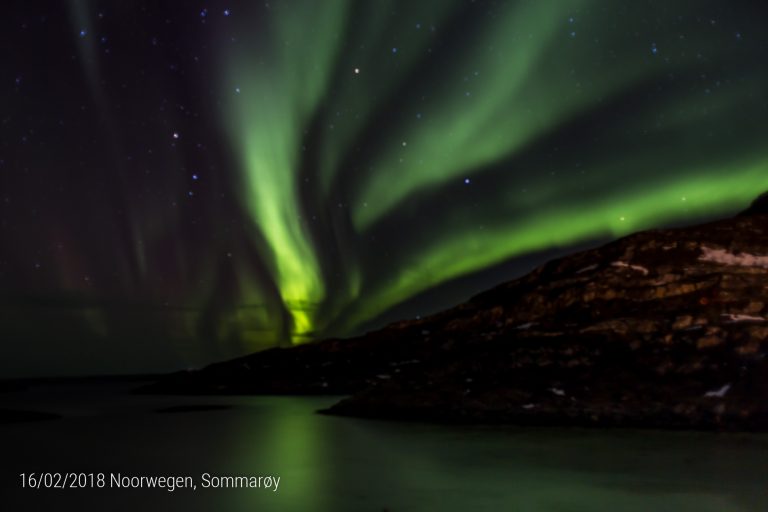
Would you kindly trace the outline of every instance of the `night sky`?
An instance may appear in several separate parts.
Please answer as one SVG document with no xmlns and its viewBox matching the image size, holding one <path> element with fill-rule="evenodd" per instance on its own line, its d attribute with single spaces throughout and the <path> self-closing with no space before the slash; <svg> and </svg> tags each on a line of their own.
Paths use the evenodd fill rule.
<svg viewBox="0 0 768 512">
<path fill-rule="evenodd" d="M 392 320 L 431 313 L 524 272 L 552 256 L 646 228 L 680 224 L 732 214 L 768 188 L 768 32 L 761 2 L 653 0 L 496 0 L 363 0 L 179 1 L 16 1 L 3 3 L 0 154 L 0 376 L 146 372 L 197 366 L 271 346 L 358 333 Z"/>
</svg>

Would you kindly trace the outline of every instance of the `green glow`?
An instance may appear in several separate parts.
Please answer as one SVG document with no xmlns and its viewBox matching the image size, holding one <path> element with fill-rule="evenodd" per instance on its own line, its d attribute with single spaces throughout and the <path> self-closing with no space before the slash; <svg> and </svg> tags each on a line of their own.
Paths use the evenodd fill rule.
<svg viewBox="0 0 768 512">
<path fill-rule="evenodd" d="M 580 112 L 596 106 L 596 98 L 609 98 L 624 86 L 659 68 L 658 61 L 642 62 L 614 73 L 600 73 L 599 67 L 583 58 L 582 41 L 568 38 L 569 24 L 559 3 L 544 1 L 511 4 L 502 9 L 487 29 L 482 31 L 448 71 L 435 92 L 430 86 L 414 105 L 405 106 L 407 111 L 423 112 L 423 119 L 403 126 L 386 151 L 372 162 L 374 172 L 367 175 L 359 194 L 369 204 L 354 211 L 354 222 L 358 230 L 363 231 L 406 199 L 425 189 L 467 176 L 478 168 L 508 156 Z M 569 9 L 578 10 L 590 3 L 582 0 L 568 3 Z M 596 27 L 581 24 L 578 30 L 594 30 Z"/>
<path fill-rule="evenodd" d="M 296 342 L 306 340 L 316 327 L 315 309 L 325 296 L 325 289 L 318 260 L 302 216 L 298 200 L 297 177 L 303 125 L 307 123 L 324 91 L 330 67 L 338 46 L 338 33 L 343 23 L 346 10 L 345 2 L 334 1 L 325 3 L 299 2 L 280 6 L 268 42 L 250 41 L 251 45 L 267 44 L 273 51 L 258 60 L 246 50 L 229 63 L 227 71 L 227 89 L 229 126 L 234 128 L 231 134 L 241 155 L 244 179 L 243 200 L 255 223 L 259 226 L 271 252 L 268 259 L 283 302 L 292 317 L 292 339 Z M 306 26 L 309 19 L 313 26 Z"/>
<path fill-rule="evenodd" d="M 731 35 L 688 17 L 675 17 L 675 30 L 658 33 L 643 24 L 629 31 L 613 19 L 644 20 L 644 7 L 633 3 L 611 4 L 582 0 L 567 3 L 545 0 L 538 2 L 510 2 L 473 12 L 470 3 L 437 1 L 348 3 L 342 1 L 281 3 L 255 17 L 243 16 L 239 44 L 224 49 L 224 123 L 240 163 L 242 205 L 264 238 L 260 253 L 291 321 L 290 338 L 299 343 L 332 326 L 334 334 L 346 334 L 397 304 L 435 286 L 517 256 L 597 238 L 621 236 L 637 230 L 701 216 L 713 216 L 745 205 L 768 184 L 763 117 L 755 113 L 766 87 L 763 75 L 727 81 L 718 74 L 739 56 Z M 222 334 L 250 323 L 279 326 L 279 311 L 267 308 L 226 319 Z M 466 178 L 483 194 L 460 188 Z M 262 286 L 252 300 L 270 301 Z M 473 23 L 462 25 L 462 17 L 472 15 Z M 241 271 L 242 280 L 258 279 Z"/>
<path fill-rule="evenodd" d="M 354 139 L 371 119 L 372 114 L 389 99 L 399 102 L 396 90 L 401 81 L 417 70 L 427 49 L 433 44 L 446 23 L 455 15 L 461 0 L 422 0 L 408 5 L 409 20 L 420 20 L 418 29 L 413 25 L 409 26 L 408 37 L 404 39 L 393 39 L 391 32 L 392 21 L 389 15 L 393 8 L 392 3 L 385 1 L 367 2 L 367 15 L 355 20 L 348 28 L 353 36 L 367 42 L 350 48 L 341 67 L 342 79 L 335 85 L 338 89 L 331 99 L 328 111 L 342 115 L 322 132 L 323 142 L 321 148 L 320 165 L 323 193 L 326 197 L 331 193 L 342 159 L 349 150 Z M 399 50 L 396 54 L 391 53 L 393 46 Z M 387 79 L 381 79 L 384 72 Z"/>
<path fill-rule="evenodd" d="M 595 202 L 586 202 L 578 197 L 518 222 L 504 223 L 492 229 L 477 230 L 469 222 L 461 221 L 455 225 L 443 226 L 434 242 L 413 255 L 412 264 L 404 269 L 396 269 L 386 285 L 369 293 L 369 300 L 360 307 L 356 305 L 345 312 L 350 327 L 357 325 L 405 299 L 447 280 L 528 252 L 569 244 L 596 237 L 620 237 L 639 230 L 651 228 L 679 215 L 715 215 L 746 204 L 755 197 L 755 191 L 768 189 L 768 159 L 749 165 L 732 168 L 725 174 L 712 169 L 701 172 L 699 177 L 671 180 L 656 187 L 634 190 Z"/>
</svg>

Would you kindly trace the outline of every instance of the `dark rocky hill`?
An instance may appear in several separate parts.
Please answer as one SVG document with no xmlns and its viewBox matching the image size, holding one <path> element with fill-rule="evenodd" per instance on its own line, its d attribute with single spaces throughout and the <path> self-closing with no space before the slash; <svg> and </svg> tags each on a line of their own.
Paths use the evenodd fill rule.
<svg viewBox="0 0 768 512">
<path fill-rule="evenodd" d="M 741 216 L 748 215 L 764 215 L 768 214 L 768 191 L 760 196 L 753 202 L 749 208 L 740 214 Z"/>
<path fill-rule="evenodd" d="M 528 275 L 489 290 L 452 309 L 418 320 L 404 321 L 355 339 L 326 341 L 290 349 L 273 349 L 191 373 L 176 374 L 158 382 L 153 391 L 196 393 L 331 393 L 352 394 L 326 412 L 345 415 L 459 422 L 507 422 L 523 424 L 626 426 L 716 429 L 768 429 L 768 217 L 764 195 L 745 212 L 734 218 L 692 227 L 641 232 L 601 247 L 549 262 Z"/>
</svg>

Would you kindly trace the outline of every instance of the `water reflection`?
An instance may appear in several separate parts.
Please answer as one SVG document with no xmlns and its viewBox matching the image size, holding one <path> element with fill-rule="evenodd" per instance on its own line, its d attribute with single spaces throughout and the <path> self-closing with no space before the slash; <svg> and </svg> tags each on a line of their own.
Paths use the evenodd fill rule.
<svg viewBox="0 0 768 512">
<path fill-rule="evenodd" d="M 91 510 L 150 510 L 425 511 L 504 510 L 533 512 L 628 511 L 763 512 L 768 501 L 768 436 L 568 429 L 529 429 L 505 427 L 455 427 L 370 421 L 317 415 L 312 412 L 333 402 L 333 398 L 259 397 L 145 397 L 101 392 L 90 394 L 81 389 L 69 394 L 25 393 L 0 395 L 0 407 L 25 407 L 62 413 L 66 418 L 52 422 L 0 425 L 0 447 L 4 456 L 2 481 L 4 510 L 48 508 Z M 279 491 L 246 489 L 199 489 L 195 491 L 56 491 L 20 492 L 14 473 L 30 471 L 119 471 L 136 474 L 189 474 L 281 476 Z M 152 411 L 165 408 L 178 412 L 158 414 Z M 201 406 L 230 405 L 228 409 Z"/>
</svg>

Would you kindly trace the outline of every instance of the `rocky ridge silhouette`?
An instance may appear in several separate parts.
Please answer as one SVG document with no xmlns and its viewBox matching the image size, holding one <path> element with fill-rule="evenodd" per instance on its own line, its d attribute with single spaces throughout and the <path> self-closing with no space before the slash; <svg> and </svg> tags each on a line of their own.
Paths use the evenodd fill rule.
<svg viewBox="0 0 768 512">
<path fill-rule="evenodd" d="M 765 194 L 737 217 L 691 227 L 642 231 L 600 247 L 546 263 L 529 274 L 489 290 L 456 307 L 422 319 L 402 321 L 354 339 L 334 339 L 288 349 L 273 349 L 160 380 L 151 391 L 192 393 L 225 393 L 352 394 L 324 412 L 333 414 L 429 421 L 712 429 L 761 430 L 768 428 L 768 225 Z"/>
</svg>

